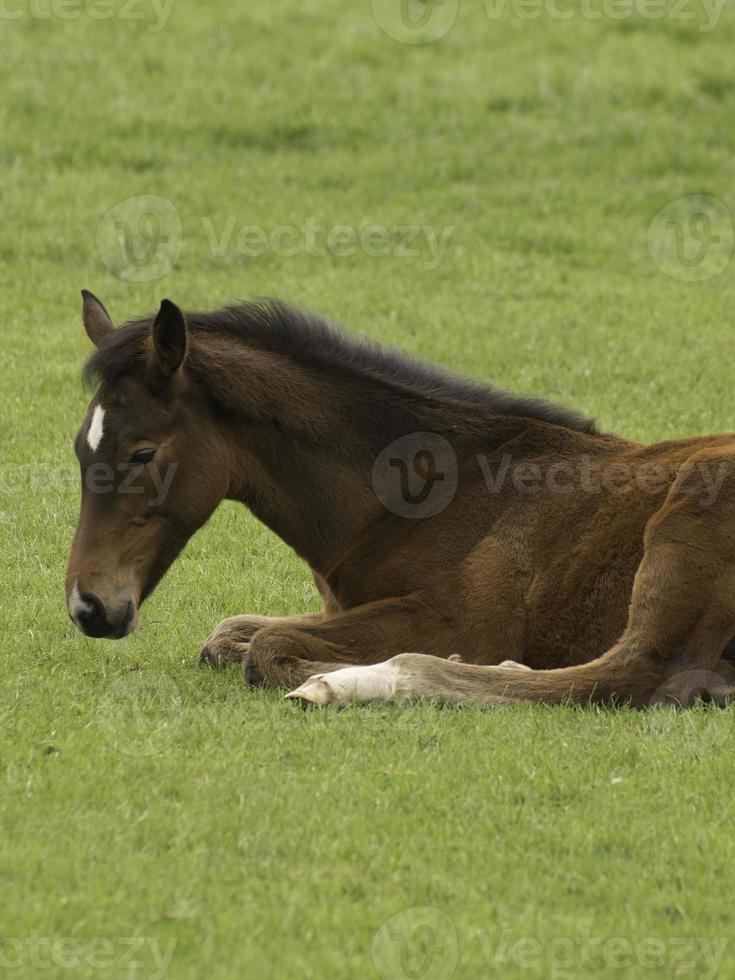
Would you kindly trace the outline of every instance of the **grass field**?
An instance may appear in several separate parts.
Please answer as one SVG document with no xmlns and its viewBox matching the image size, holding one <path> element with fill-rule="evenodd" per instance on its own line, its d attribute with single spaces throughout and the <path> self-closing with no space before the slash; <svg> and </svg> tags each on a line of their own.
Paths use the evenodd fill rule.
<svg viewBox="0 0 735 980">
<path fill-rule="evenodd" d="M 590 15 L 590 7 L 544 5 L 532 20 L 509 4 L 499 18 L 480 0 L 462 0 L 455 23 L 433 44 L 400 43 L 393 38 L 397 3 L 272 0 L 266 5 L 174 3 L 164 20 L 143 0 L 100 20 L 90 4 L 7 4 L 0 17 L 0 194 L 1 600 L 0 715 L 0 971 L 13 976 L 435 980 L 486 977 L 735 977 L 733 792 L 735 764 L 734 710 L 679 713 L 529 708 L 496 712 L 415 705 L 304 714 L 275 694 L 243 690 L 240 674 L 197 671 L 198 646 L 217 621 L 236 612 L 283 614 L 319 608 L 308 571 L 243 509 L 227 504 L 195 539 L 146 608 L 140 632 L 120 644 L 82 639 L 66 618 L 61 581 L 79 499 L 71 441 L 87 404 L 77 376 L 89 347 L 80 325 L 80 287 L 98 292 L 118 321 L 155 308 L 162 295 L 198 309 L 264 293 L 278 295 L 462 371 L 583 408 L 608 428 L 642 440 L 732 429 L 735 286 L 730 213 L 735 213 L 735 15 L 728 4 L 710 30 L 706 7 L 667 4 L 663 17 Z M 118 247 L 140 195 L 157 196 L 161 226 L 140 226 L 156 255 Z M 405 226 L 418 229 L 407 249 Z"/>
</svg>

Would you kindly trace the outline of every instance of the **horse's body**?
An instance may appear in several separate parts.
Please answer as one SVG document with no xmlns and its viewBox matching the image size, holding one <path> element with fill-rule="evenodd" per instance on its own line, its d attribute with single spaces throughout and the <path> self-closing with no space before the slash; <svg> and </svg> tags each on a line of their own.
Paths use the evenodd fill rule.
<svg viewBox="0 0 735 980">
<path fill-rule="evenodd" d="M 102 305 L 86 293 L 84 317 L 88 332 L 99 348 L 88 369 L 101 383 L 76 442 L 85 480 L 81 516 L 67 572 L 67 598 L 72 619 L 89 635 L 123 636 L 134 627 L 139 608 L 189 538 L 225 498 L 241 500 L 309 563 L 324 601 L 324 612 L 287 619 L 236 617 L 219 625 L 205 646 L 201 660 L 216 666 L 241 661 L 250 683 L 299 686 L 298 697 L 321 703 L 418 695 L 491 704 L 524 700 L 625 700 L 640 705 L 665 698 L 686 701 L 702 690 L 719 700 L 735 685 L 735 671 L 722 655 L 735 626 L 735 436 L 713 436 L 645 447 L 596 432 L 592 423 L 573 412 L 485 387 L 343 337 L 316 320 L 277 304 L 245 305 L 211 314 L 186 316 L 165 301 L 157 318 L 114 329 Z M 112 483 L 103 493 L 89 475 L 107 466 Z M 123 480 L 133 476 L 145 492 L 123 492 Z"/>
</svg>

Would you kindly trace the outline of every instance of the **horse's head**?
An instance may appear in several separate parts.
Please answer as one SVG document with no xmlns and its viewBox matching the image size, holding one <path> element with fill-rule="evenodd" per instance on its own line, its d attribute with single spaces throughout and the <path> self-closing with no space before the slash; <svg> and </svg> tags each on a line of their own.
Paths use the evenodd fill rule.
<svg viewBox="0 0 735 980">
<path fill-rule="evenodd" d="M 174 304 L 164 299 L 155 321 L 141 322 L 116 330 L 104 306 L 93 295 L 84 292 L 83 320 L 88 336 L 99 349 L 92 366 L 100 376 L 100 385 L 74 442 L 82 477 L 81 511 L 65 577 L 67 605 L 71 618 L 87 636 L 121 638 L 134 630 L 140 604 L 151 593 L 192 534 L 205 523 L 227 492 L 229 479 L 228 448 L 213 419 L 209 402 L 187 372 L 187 329 L 184 315 Z"/>
</svg>

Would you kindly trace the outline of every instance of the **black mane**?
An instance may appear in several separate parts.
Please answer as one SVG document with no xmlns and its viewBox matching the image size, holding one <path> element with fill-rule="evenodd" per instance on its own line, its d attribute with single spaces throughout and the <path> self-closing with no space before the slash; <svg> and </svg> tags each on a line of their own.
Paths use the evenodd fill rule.
<svg viewBox="0 0 735 980">
<path fill-rule="evenodd" d="M 554 405 L 540 398 L 522 396 L 468 379 L 460 375 L 365 338 L 346 333 L 313 314 L 296 309 L 280 301 L 264 300 L 233 305 L 215 312 L 186 314 L 187 325 L 193 333 L 215 333 L 228 336 L 258 348 L 287 356 L 303 364 L 330 371 L 349 373 L 385 383 L 415 396 L 448 401 L 476 409 L 485 414 L 529 418 L 587 433 L 595 433 L 595 422 L 574 410 Z M 123 325 L 91 356 L 84 369 L 84 382 L 111 383 L 124 374 L 133 371 L 143 363 L 145 341 L 150 336 L 154 317 L 150 317 Z"/>
</svg>

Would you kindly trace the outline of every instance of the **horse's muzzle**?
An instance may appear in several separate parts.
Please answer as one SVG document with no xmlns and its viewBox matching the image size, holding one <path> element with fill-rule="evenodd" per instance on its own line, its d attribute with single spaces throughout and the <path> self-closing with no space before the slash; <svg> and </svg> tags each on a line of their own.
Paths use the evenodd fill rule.
<svg viewBox="0 0 735 980">
<path fill-rule="evenodd" d="M 122 639 L 134 630 L 137 611 L 136 603 L 131 598 L 114 608 L 105 604 L 93 593 L 80 593 L 75 586 L 69 599 L 69 615 L 78 628 L 88 637 L 95 638 Z"/>
</svg>

